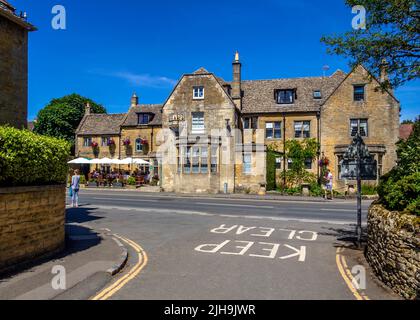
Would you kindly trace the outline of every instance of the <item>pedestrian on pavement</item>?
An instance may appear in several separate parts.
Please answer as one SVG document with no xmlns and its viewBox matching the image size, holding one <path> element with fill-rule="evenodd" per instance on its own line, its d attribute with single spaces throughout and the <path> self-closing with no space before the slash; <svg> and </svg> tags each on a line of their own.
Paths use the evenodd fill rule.
<svg viewBox="0 0 420 320">
<path fill-rule="evenodd" d="M 78 194 L 80 187 L 80 179 L 79 170 L 75 170 L 74 175 L 71 180 L 71 184 L 70 187 L 72 190 L 72 206 L 73 208 L 77 208 L 79 199 Z"/>
<path fill-rule="evenodd" d="M 331 200 L 333 200 L 333 176 L 330 170 L 328 168 L 325 177 L 326 182 L 325 189 L 325 199 L 328 199 L 328 191 L 331 195 Z"/>
</svg>

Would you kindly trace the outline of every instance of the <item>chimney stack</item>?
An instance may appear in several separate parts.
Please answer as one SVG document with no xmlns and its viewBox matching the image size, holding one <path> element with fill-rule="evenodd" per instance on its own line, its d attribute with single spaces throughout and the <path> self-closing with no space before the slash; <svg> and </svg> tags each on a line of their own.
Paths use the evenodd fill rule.
<svg viewBox="0 0 420 320">
<path fill-rule="evenodd" d="M 139 100 L 137 95 L 135 94 L 137 93 L 133 93 L 132 97 L 131 98 L 131 107 L 134 107 L 138 105 Z"/>
<path fill-rule="evenodd" d="M 382 59 L 380 69 L 380 82 L 382 83 L 389 82 L 388 69 L 388 64 L 386 58 Z"/>
<path fill-rule="evenodd" d="M 88 101 L 85 107 L 85 115 L 90 115 L 91 113 L 91 106 L 89 102 Z"/>
<path fill-rule="evenodd" d="M 232 64 L 233 66 L 233 71 L 232 92 L 232 98 L 239 108 L 241 108 L 241 100 L 242 96 L 241 91 L 241 64 L 238 51 L 236 51 L 235 56 L 235 58 Z"/>
</svg>

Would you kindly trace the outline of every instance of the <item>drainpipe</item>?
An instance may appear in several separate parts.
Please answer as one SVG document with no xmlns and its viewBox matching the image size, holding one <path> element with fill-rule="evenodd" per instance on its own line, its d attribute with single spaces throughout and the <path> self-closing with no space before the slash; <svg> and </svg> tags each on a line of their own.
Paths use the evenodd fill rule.
<svg viewBox="0 0 420 320">
<path fill-rule="evenodd" d="M 283 186 L 285 189 L 286 185 L 286 160 L 287 162 L 286 155 L 286 114 L 284 113 L 282 114 L 283 118 L 283 177 Z"/>
<path fill-rule="evenodd" d="M 320 125 L 320 117 L 321 115 L 319 110 L 317 113 L 317 140 L 319 147 L 318 145 L 317 158 L 317 169 L 318 181 L 320 181 L 320 167 L 319 163 L 320 159 L 321 143 Z"/>
</svg>

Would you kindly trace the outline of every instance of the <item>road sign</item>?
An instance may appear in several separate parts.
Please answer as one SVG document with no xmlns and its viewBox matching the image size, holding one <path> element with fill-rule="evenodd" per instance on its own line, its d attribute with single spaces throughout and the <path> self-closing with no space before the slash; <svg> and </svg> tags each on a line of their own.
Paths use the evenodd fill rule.
<svg viewBox="0 0 420 320">
<path fill-rule="evenodd" d="M 360 169 L 360 176 L 361 180 L 377 180 L 377 161 L 372 159 L 361 160 Z M 357 180 L 357 160 L 343 160 L 340 163 L 341 169 L 340 175 L 342 179 Z"/>
</svg>

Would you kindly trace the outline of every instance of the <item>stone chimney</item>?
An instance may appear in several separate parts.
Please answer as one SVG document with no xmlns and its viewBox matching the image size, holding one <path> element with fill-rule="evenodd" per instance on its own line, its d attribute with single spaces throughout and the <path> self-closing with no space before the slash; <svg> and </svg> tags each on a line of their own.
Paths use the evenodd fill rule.
<svg viewBox="0 0 420 320">
<path fill-rule="evenodd" d="M 388 64 L 386 59 L 382 59 L 380 69 L 380 82 L 383 83 L 389 81 L 388 70 Z"/>
<path fill-rule="evenodd" d="M 233 66 L 233 74 L 232 89 L 231 93 L 233 101 L 237 104 L 237 105 L 241 110 L 241 100 L 242 96 L 241 91 L 241 64 L 238 51 L 236 51 L 235 56 L 235 58 L 232 64 Z"/>
<path fill-rule="evenodd" d="M 88 101 L 85 107 L 85 115 L 90 115 L 91 113 L 91 106 L 89 102 Z"/>
<path fill-rule="evenodd" d="M 139 100 L 137 95 L 135 94 L 137 93 L 133 93 L 132 97 L 131 98 L 131 107 L 134 107 L 138 105 Z"/>
</svg>

